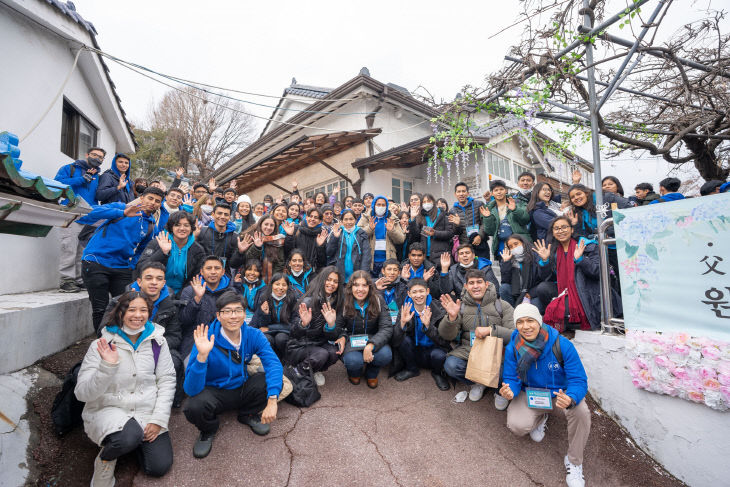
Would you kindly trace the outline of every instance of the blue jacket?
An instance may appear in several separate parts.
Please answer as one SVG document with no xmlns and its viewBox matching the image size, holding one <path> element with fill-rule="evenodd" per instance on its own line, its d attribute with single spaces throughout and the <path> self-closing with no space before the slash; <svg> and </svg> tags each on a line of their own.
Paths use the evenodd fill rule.
<svg viewBox="0 0 730 487">
<path fill-rule="evenodd" d="M 117 154 L 112 161 L 110 169 L 106 171 L 99 177 L 98 184 L 96 191 L 96 199 L 102 204 L 117 202 L 128 203 L 134 199 L 134 196 L 130 179 L 131 164 L 125 173 L 126 177 L 126 186 L 121 190 L 117 189 L 121 175 L 116 165 L 117 158 L 120 154 Z"/>
<path fill-rule="evenodd" d="M 147 245 L 153 236 L 155 221 L 153 217 L 144 213 L 140 216 L 124 217 L 124 211 L 127 206 L 123 203 L 112 203 L 105 205 L 95 206 L 93 210 L 77 221 L 83 224 L 93 224 L 99 220 L 105 220 L 94 233 L 84 250 L 82 260 L 97 263 L 109 268 L 134 268 Z"/>
<path fill-rule="evenodd" d="M 220 349 L 235 351 L 234 347 L 222 336 L 221 323 L 216 319 L 209 327 L 208 336 L 215 336 L 215 344 L 205 363 L 200 363 L 197 359 L 197 347 L 193 346 L 186 371 L 184 383 L 184 390 L 190 396 L 194 396 L 200 393 L 206 387 L 213 387 L 221 389 L 236 389 L 241 387 L 248 378 L 247 365 L 255 354 L 260 358 L 265 371 L 268 396 L 279 395 L 282 389 L 283 381 L 283 368 L 280 362 L 263 333 L 257 329 L 242 325 L 241 330 L 241 354 L 243 361 L 238 365 L 229 358 L 229 354 Z"/>
<path fill-rule="evenodd" d="M 587 377 L 581 360 L 572 342 L 558 333 L 554 328 L 548 326 L 549 339 L 542 353 L 533 366 L 528 370 L 527 377 L 528 384 L 523 384 L 519 378 L 517 370 L 517 355 L 515 349 L 515 343 L 519 336 L 518 329 L 512 332 L 511 339 L 505 350 L 503 377 L 503 382 L 507 383 L 516 398 L 525 387 L 545 388 L 557 392 L 561 389 L 578 404 L 582 401 L 587 392 Z M 553 345 L 556 339 L 560 339 L 560 348 L 563 358 L 563 366 L 560 365 L 552 351 Z"/>
<path fill-rule="evenodd" d="M 62 166 L 58 171 L 54 179 L 62 183 L 69 185 L 77 196 L 81 197 L 91 206 L 97 205 L 96 193 L 99 180 L 99 173 L 93 174 L 91 183 L 86 181 L 83 176 L 90 167 L 86 160 L 80 159 L 70 164 Z M 63 204 L 67 204 L 64 200 Z"/>
<path fill-rule="evenodd" d="M 668 193 L 659 197 L 659 198 L 650 202 L 649 204 L 654 204 L 679 200 L 685 199 L 684 195 L 675 191 L 674 193 Z"/>
</svg>

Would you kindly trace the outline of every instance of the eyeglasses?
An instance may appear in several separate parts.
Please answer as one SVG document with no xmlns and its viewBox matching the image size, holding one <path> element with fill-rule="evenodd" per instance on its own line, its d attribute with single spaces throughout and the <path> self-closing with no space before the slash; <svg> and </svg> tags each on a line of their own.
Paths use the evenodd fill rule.
<svg viewBox="0 0 730 487">
<path fill-rule="evenodd" d="M 89 153 L 89 155 L 99 159 L 102 160 L 106 159 L 105 158 L 105 155 L 97 152 L 91 152 L 93 153 Z"/>
<path fill-rule="evenodd" d="M 568 226 L 559 226 L 561 227 L 556 226 L 552 228 L 554 232 L 562 232 L 567 231 L 572 227 Z"/>
<path fill-rule="evenodd" d="M 245 310 L 242 308 L 238 308 L 236 309 L 227 309 L 219 311 L 220 315 L 225 317 L 238 316 L 245 315 Z"/>
</svg>

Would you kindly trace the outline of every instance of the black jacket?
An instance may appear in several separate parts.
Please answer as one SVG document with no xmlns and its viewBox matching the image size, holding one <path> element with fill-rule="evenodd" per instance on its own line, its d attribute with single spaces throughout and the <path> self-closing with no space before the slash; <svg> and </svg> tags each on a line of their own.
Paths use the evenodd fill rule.
<svg viewBox="0 0 730 487">
<path fill-rule="evenodd" d="M 450 351 L 450 342 L 444 339 L 439 335 L 438 326 L 441 321 L 446 314 L 446 311 L 438 300 L 432 299 L 430 306 L 432 314 L 429 326 L 425 331 L 426 336 L 432 340 L 434 345 L 447 351 Z M 393 331 L 392 345 L 396 347 L 401 344 L 405 336 L 414 337 L 416 321 L 415 316 L 406 324 L 405 328 L 401 328 L 400 312 Z"/>
<path fill-rule="evenodd" d="M 501 281 L 504 284 L 508 284 L 512 285 L 512 294 L 517 297 L 514 303 L 521 303 L 525 294 L 528 293 L 532 296 L 536 296 L 535 289 L 543 280 L 540 278 L 540 274 L 538 262 L 540 258 L 534 251 L 532 254 L 533 258 L 531 265 L 523 264 L 522 269 L 514 268 L 512 259 L 506 262 L 500 261 Z"/>
<path fill-rule="evenodd" d="M 380 313 L 376 318 L 371 318 L 368 312 L 365 320 L 358 311 L 354 317 L 345 317 L 344 312 L 338 313 L 335 326 L 332 330 L 325 326 L 325 335 L 328 340 L 334 341 L 341 337 L 346 337 L 343 355 L 351 350 L 349 341 L 349 337 L 353 335 L 363 335 L 367 333 L 369 338 L 368 342 L 374 345 L 373 353 L 377 351 L 381 348 L 389 343 L 393 333 L 393 329 L 392 320 L 387 307 L 383 299 L 380 295 L 375 295 L 379 301 Z"/>
<path fill-rule="evenodd" d="M 308 308 L 313 310 L 311 322 L 307 327 L 303 327 L 301 323 L 301 319 L 296 309 L 294 315 L 290 321 L 290 335 L 287 347 L 287 354 L 293 354 L 306 347 L 321 347 L 328 342 L 324 329 L 326 325 L 326 321 L 321 312 L 321 305 L 313 307 L 313 298 L 308 296 L 301 300 Z M 338 315 L 341 311 L 342 310 L 338 310 Z"/>
<path fill-rule="evenodd" d="M 231 279 L 228 286 L 219 286 L 215 291 L 211 291 L 207 286 L 204 295 L 198 304 L 194 298 L 194 291 L 190 285 L 186 286 L 182 291 L 180 295 L 180 305 L 181 303 L 179 318 L 183 335 L 181 347 L 181 353 L 185 356 L 191 352 L 194 343 L 193 332 L 196 327 L 201 324 L 209 325 L 216 317 L 216 300 L 226 291 L 230 289 L 236 289 L 240 294 L 240 291 L 234 287 Z M 225 275 L 223 279 L 229 279 Z"/>
<path fill-rule="evenodd" d="M 457 262 L 456 264 L 452 264 L 447 275 L 440 274 L 439 279 L 440 294 L 446 294 L 453 293 L 456 298 L 460 298 L 464 287 L 465 279 L 465 274 L 468 269 L 464 268 Z M 487 281 L 491 282 L 498 290 L 499 286 L 499 283 L 490 265 L 481 269 L 485 274 Z M 477 268 L 478 260 L 475 258 L 475 264 L 470 268 Z"/>
<path fill-rule="evenodd" d="M 96 198 L 102 205 L 108 203 L 117 202 L 128 203 L 134 199 L 133 191 L 127 191 L 126 188 L 121 190 L 117 189 L 120 178 L 112 169 L 107 169 L 99 178 L 99 183 L 96 192 Z"/>
<path fill-rule="evenodd" d="M 201 266 L 206 255 L 205 251 L 199 243 L 195 242 L 189 247 L 187 253 L 186 276 L 183 285 L 183 289 L 189 284 L 194 276 L 200 273 Z M 137 268 L 141 268 L 141 266 L 144 262 L 153 261 L 160 262 L 166 266 L 170 257 L 162 252 L 156 239 L 152 239 L 143 252 L 137 265 Z M 138 274 L 135 270 L 135 276 Z"/>
<path fill-rule="evenodd" d="M 353 247 L 351 255 L 353 264 L 353 272 L 358 270 L 371 271 L 372 253 L 370 249 L 370 240 L 366 232 L 357 226 L 357 230 L 355 236 L 356 243 Z M 328 257 L 334 260 L 336 266 L 341 275 L 345 276 L 345 264 L 344 259 L 346 255 L 345 240 L 340 232 L 339 238 L 332 234 L 329 239 L 326 245 L 326 249 Z"/>
<path fill-rule="evenodd" d="M 440 280 L 440 275 L 439 270 L 437 267 L 432 278 L 427 281 L 429 289 L 429 292 L 434 299 L 438 299 L 441 295 Z M 424 274 L 431 269 L 435 267 L 433 263 L 429 259 L 424 259 Z M 409 259 L 406 259 L 401 262 L 401 269 L 406 265 L 410 265 Z M 407 291 L 407 285 L 406 287 L 406 293 Z"/>
<path fill-rule="evenodd" d="M 265 313 L 261 308 L 263 301 L 260 296 L 255 313 L 249 325 L 255 328 L 267 327 L 270 333 L 289 333 L 291 320 L 299 314 L 296 309 L 297 301 L 294 291 L 290 288 L 287 292 L 287 294 L 283 299 L 282 307 L 278 319 L 275 309 L 273 297 L 268 300 L 269 313 Z"/>
<path fill-rule="evenodd" d="M 215 255 L 224 258 L 226 262 L 226 270 L 237 266 L 231 262 L 233 255 L 238 252 L 238 234 L 232 231 L 221 233 L 208 226 L 202 228 L 198 236 L 195 240 L 202 246 L 205 251 L 205 255 Z"/>
<path fill-rule="evenodd" d="M 301 250 L 304 254 L 305 258 L 312 268 L 314 274 L 319 269 L 327 265 L 326 242 L 322 245 L 317 245 L 316 240 L 321 231 L 321 228 L 315 229 L 311 229 L 305 226 L 299 226 L 295 231 L 294 235 L 288 235 L 285 237 L 284 246 L 285 255 L 289 256 L 292 250 L 297 249 Z"/>
<path fill-rule="evenodd" d="M 427 257 L 434 263 L 439 261 L 441 254 L 445 252 L 450 253 L 453 243 L 453 237 L 455 234 L 454 225 L 448 221 L 448 213 L 443 211 L 439 211 L 438 215 L 433 223 L 434 235 L 431 236 L 431 244 L 430 253 Z M 421 217 L 415 221 L 416 232 L 412 233 L 409 230 L 409 243 L 418 241 L 423 244 L 424 249 L 427 249 L 427 236 L 421 233 L 425 223 L 425 218 L 426 212 L 421 209 Z M 422 217 L 424 222 L 418 224 Z"/>
</svg>

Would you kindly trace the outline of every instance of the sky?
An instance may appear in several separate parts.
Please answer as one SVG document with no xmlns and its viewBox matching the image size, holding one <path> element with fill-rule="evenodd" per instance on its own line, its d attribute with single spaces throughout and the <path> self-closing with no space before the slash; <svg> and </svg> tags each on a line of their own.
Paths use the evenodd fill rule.
<svg viewBox="0 0 730 487">
<path fill-rule="evenodd" d="M 519 19 L 520 3 L 516 0 L 447 2 L 426 0 L 415 2 L 371 0 L 367 2 L 319 1 L 278 1 L 259 2 L 212 0 L 206 2 L 183 0 L 127 0 L 120 2 L 93 0 L 75 0 L 76 10 L 95 25 L 101 49 L 120 58 L 178 77 L 228 88 L 279 96 L 295 76 L 298 83 L 335 88 L 355 76 L 364 65 L 376 79 L 401 85 L 412 91 L 423 85 L 437 99 L 451 100 L 465 84 L 481 85 L 486 75 L 499 69 L 511 45 L 517 42 L 523 30 L 519 25 L 496 35 L 501 30 Z M 111 72 L 129 119 L 137 125 L 145 125 L 151 108 L 168 88 L 108 61 Z M 628 153 L 617 160 L 602 162 L 603 175 L 615 174 L 627 189 L 642 181 L 656 183 L 668 174 L 669 165 L 643 155 L 639 164 Z M 675 2 L 664 24 L 668 32 L 679 26 L 697 5 L 713 5 L 711 0 Z M 238 95 L 254 102 L 275 105 L 277 99 Z M 270 116 L 271 108 L 246 106 L 255 115 Z M 577 152 L 591 160 L 590 146 L 583 146 Z"/>
</svg>

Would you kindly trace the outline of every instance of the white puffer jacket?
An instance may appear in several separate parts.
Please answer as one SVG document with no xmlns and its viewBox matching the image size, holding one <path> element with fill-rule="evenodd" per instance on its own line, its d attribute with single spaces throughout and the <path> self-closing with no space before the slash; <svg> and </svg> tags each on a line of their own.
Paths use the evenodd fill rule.
<svg viewBox="0 0 730 487">
<path fill-rule="evenodd" d="M 115 345 L 120 359 L 116 365 L 102 360 L 97 349 L 97 339 L 92 342 L 80 368 L 75 393 L 78 400 L 86 403 L 82 415 L 85 431 L 89 438 L 100 446 L 104 438 L 111 433 L 121 431 L 128 420 L 133 417 L 143 429 L 147 423 L 153 423 L 162 427 L 161 433 L 166 431 L 176 386 L 176 376 L 168 345 L 163 335 L 164 328 L 155 324 L 155 329 L 135 350 L 128 342 L 118 335 L 103 329 L 102 338 Z M 161 347 L 156 370 L 153 355 L 152 340 L 156 340 Z"/>
</svg>

